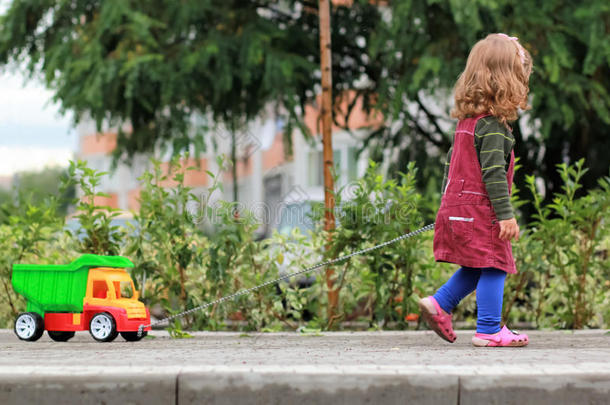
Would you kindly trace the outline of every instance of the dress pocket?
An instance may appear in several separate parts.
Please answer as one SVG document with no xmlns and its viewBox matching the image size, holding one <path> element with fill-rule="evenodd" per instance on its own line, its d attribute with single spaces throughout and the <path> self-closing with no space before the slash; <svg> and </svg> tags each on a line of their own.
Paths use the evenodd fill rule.
<svg viewBox="0 0 610 405">
<path fill-rule="evenodd" d="M 468 244 L 472 241 L 473 237 L 474 223 L 474 218 L 470 217 L 448 216 L 453 242 L 457 244 L 464 245 Z"/>
</svg>

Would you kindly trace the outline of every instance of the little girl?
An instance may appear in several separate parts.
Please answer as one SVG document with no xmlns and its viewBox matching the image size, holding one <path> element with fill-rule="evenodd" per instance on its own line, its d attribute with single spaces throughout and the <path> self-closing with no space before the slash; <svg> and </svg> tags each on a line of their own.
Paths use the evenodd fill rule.
<svg viewBox="0 0 610 405">
<path fill-rule="evenodd" d="M 432 296 L 421 299 L 419 303 L 423 318 L 438 335 L 449 342 L 454 342 L 457 337 L 453 330 L 451 312 L 461 300 L 475 290 L 477 301 L 477 332 L 471 342 L 476 346 L 524 346 L 528 344 L 528 336 L 511 331 L 506 326 L 500 327 L 504 284 L 506 273 L 516 273 L 510 239 L 518 239 L 519 230 L 510 201 L 514 164 L 514 138 L 507 122 L 516 120 L 518 108 L 527 109 L 528 82 L 532 67 L 531 55 L 520 45 L 517 38 L 501 34 L 490 34 L 474 46 L 469 55 L 466 67 L 455 85 L 455 106 L 451 116 L 459 119 L 451 148 L 448 153 L 443 184 L 443 194 L 435 225 L 434 252 L 436 261 L 455 263 L 462 267 Z"/>
</svg>

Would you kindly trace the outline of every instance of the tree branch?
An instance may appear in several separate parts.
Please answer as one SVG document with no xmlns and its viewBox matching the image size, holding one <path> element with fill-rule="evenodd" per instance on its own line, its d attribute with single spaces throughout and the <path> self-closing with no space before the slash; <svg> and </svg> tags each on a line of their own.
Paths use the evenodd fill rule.
<svg viewBox="0 0 610 405">
<path fill-rule="evenodd" d="M 437 146 L 442 144 L 442 148 L 446 150 L 450 147 L 449 143 L 443 135 L 445 133 L 439 126 L 437 121 L 437 117 L 428 110 L 423 103 L 420 98 L 419 94 L 417 94 L 416 99 L 417 104 L 427 117 L 429 122 L 433 125 L 437 132 L 441 137 L 441 141 L 437 141 Z M 433 139 L 430 136 L 429 139 Z"/>
</svg>

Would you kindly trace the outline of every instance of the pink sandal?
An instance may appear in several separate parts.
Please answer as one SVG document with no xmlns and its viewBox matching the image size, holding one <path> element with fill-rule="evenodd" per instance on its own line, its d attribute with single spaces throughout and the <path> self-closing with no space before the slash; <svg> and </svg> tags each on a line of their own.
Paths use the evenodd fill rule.
<svg viewBox="0 0 610 405">
<path fill-rule="evenodd" d="M 452 344 L 457 338 L 452 326 L 452 314 L 443 314 L 443 311 L 437 301 L 431 296 L 424 298 L 420 299 L 419 304 L 421 313 L 428 326 L 437 333 L 440 337 Z M 431 312 L 425 300 L 427 300 L 432 303 L 436 311 L 436 313 Z"/>
<path fill-rule="evenodd" d="M 488 334 L 476 333 L 472 340 L 472 345 L 479 347 L 521 347 L 526 346 L 529 342 L 528 336 L 525 334 L 521 334 L 510 330 L 504 325 L 500 332 L 496 334 Z"/>
</svg>

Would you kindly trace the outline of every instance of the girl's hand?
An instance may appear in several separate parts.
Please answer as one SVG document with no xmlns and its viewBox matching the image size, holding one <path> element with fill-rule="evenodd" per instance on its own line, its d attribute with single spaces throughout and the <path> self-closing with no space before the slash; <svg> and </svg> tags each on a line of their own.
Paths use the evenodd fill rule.
<svg viewBox="0 0 610 405">
<path fill-rule="evenodd" d="M 515 218 L 499 221 L 500 229 L 499 238 L 502 240 L 510 240 L 514 238 L 518 241 L 519 235 L 519 227 L 517 223 Z"/>
</svg>

